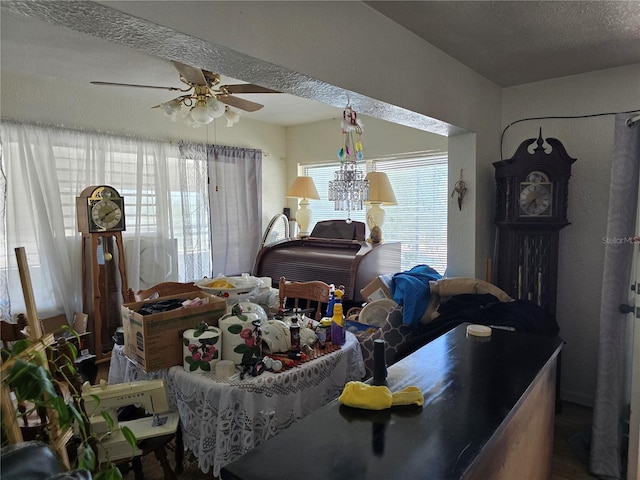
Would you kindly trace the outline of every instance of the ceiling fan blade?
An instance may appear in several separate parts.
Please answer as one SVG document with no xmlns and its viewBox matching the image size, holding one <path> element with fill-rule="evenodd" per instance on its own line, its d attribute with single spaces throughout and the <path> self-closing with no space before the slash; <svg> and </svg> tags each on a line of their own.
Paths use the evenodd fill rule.
<svg viewBox="0 0 640 480">
<path fill-rule="evenodd" d="M 198 85 L 207 85 L 205 77 L 201 69 L 175 61 L 172 62 L 181 75 L 188 83 Z"/>
<path fill-rule="evenodd" d="M 254 112 L 263 108 L 263 105 L 258 103 L 249 101 L 238 97 L 222 94 L 224 95 L 216 95 L 217 100 L 223 103 L 237 108 L 249 112 Z"/>
<path fill-rule="evenodd" d="M 232 94 L 252 93 L 256 93 L 260 94 L 265 93 L 282 93 L 275 90 L 260 86 L 252 84 L 234 84 L 232 85 L 225 85 L 220 87 L 220 89 Z"/>
<path fill-rule="evenodd" d="M 106 86 L 134 87 L 135 88 L 146 88 L 159 89 L 171 91 L 176 91 L 185 92 L 191 89 L 182 89 L 175 87 L 154 86 L 150 85 L 131 84 L 110 82 L 98 81 L 91 81 L 90 83 L 95 85 Z"/>
</svg>

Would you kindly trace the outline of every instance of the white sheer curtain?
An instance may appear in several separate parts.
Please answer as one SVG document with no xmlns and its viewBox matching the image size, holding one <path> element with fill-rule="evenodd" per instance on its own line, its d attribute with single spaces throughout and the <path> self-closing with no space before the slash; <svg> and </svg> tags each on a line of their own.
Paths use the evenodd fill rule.
<svg viewBox="0 0 640 480">
<path fill-rule="evenodd" d="M 6 319 L 11 318 L 12 307 L 16 313 L 25 311 L 20 279 L 14 251 L 18 247 L 25 247 L 37 306 L 46 309 L 60 308 L 69 315 L 82 310 L 82 292 L 80 280 L 80 243 L 77 235 L 69 235 L 65 220 L 64 203 L 69 203 L 73 200 L 67 192 L 66 199 L 62 201 L 63 193 L 60 188 L 53 144 L 50 137 L 51 132 L 46 129 L 2 123 L 0 132 L 2 144 L 2 164 L 6 181 L 2 195 L 4 201 L 3 250 L 0 260 L 2 279 L 7 295 L 2 297 L 2 316 Z"/>
<path fill-rule="evenodd" d="M 0 237 L 0 316 L 6 320 L 25 309 L 14 252 L 15 247 L 25 246 L 37 306 L 40 311 L 63 311 L 70 319 L 74 312 L 82 311 L 82 288 L 80 235 L 77 231 L 75 198 L 86 186 L 109 184 L 124 196 L 127 229 L 124 233 L 126 257 L 134 259 L 126 264 L 129 287 L 136 290 L 145 279 L 144 266 L 151 268 L 155 280 L 176 274 L 170 270 L 178 263 L 180 281 L 195 280 L 211 273 L 209 249 L 209 218 L 206 162 L 180 159 L 178 145 L 167 142 L 114 136 L 83 131 L 1 122 L 0 127 L 1 156 L 0 203 L 3 225 Z M 142 249 L 147 253 L 144 263 L 140 261 Z M 171 260 L 178 253 L 179 261 Z"/>
<path fill-rule="evenodd" d="M 180 144 L 182 159 L 206 160 L 208 165 L 211 238 L 212 276 L 223 274 L 228 276 L 251 272 L 261 237 L 262 151 L 226 146 L 193 144 L 184 142 Z"/>
</svg>

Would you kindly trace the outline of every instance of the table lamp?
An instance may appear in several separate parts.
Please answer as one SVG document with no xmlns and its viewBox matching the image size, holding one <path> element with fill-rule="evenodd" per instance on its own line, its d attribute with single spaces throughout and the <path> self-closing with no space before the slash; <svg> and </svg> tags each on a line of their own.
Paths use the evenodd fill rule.
<svg viewBox="0 0 640 480">
<path fill-rule="evenodd" d="M 369 183 L 369 199 L 363 203 L 370 205 L 366 215 L 366 222 L 370 232 L 370 238 L 367 240 L 375 243 L 382 242 L 381 233 L 385 220 L 385 212 L 380 205 L 397 205 L 397 201 L 389 180 L 387 174 L 382 172 L 372 171 L 365 176 Z M 380 230 L 380 238 L 375 238 L 371 233 L 375 226 Z"/>
<path fill-rule="evenodd" d="M 309 228 L 312 218 L 312 211 L 307 208 L 309 204 L 309 199 L 320 199 L 320 198 L 312 178 L 308 176 L 298 176 L 285 195 L 288 198 L 300 198 L 299 207 L 295 215 L 295 218 L 299 226 L 298 237 L 304 237 L 309 235 Z"/>
</svg>

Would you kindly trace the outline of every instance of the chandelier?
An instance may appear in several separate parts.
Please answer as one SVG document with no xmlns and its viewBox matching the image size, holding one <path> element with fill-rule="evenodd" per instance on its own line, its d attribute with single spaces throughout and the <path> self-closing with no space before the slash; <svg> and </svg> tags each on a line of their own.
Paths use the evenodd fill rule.
<svg viewBox="0 0 640 480">
<path fill-rule="evenodd" d="M 369 185 L 364 172 L 358 169 L 358 162 L 363 161 L 363 153 L 360 138 L 362 131 L 362 125 L 355 111 L 348 105 L 343 111 L 342 130 L 344 137 L 344 143 L 337 153 L 340 160 L 340 169 L 334 172 L 334 180 L 330 181 L 328 196 L 330 201 L 334 201 L 334 210 L 347 211 L 347 223 L 351 223 L 351 211 L 363 209 L 363 202 L 369 199 Z"/>
</svg>

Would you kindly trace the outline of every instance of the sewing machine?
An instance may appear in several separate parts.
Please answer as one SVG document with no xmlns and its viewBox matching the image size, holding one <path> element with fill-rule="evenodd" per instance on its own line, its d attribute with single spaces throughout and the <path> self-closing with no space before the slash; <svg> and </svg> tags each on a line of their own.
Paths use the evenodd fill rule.
<svg viewBox="0 0 640 480">
<path fill-rule="evenodd" d="M 92 386 L 87 382 L 83 385 L 82 396 L 86 412 L 90 420 L 93 431 L 101 440 L 98 444 L 100 463 L 106 460 L 113 461 L 125 458 L 130 458 L 143 452 L 138 448 L 132 449 L 122 433 L 121 429 L 126 426 L 132 431 L 138 442 L 150 438 L 174 434 L 178 428 L 179 417 L 177 412 L 170 412 L 165 387 L 163 380 L 152 380 L 109 385 L 104 380 L 98 385 Z M 128 406 L 133 404 L 140 405 L 152 416 L 129 421 L 118 422 L 117 408 Z M 114 424 L 106 420 L 105 416 L 110 418 Z"/>
</svg>

